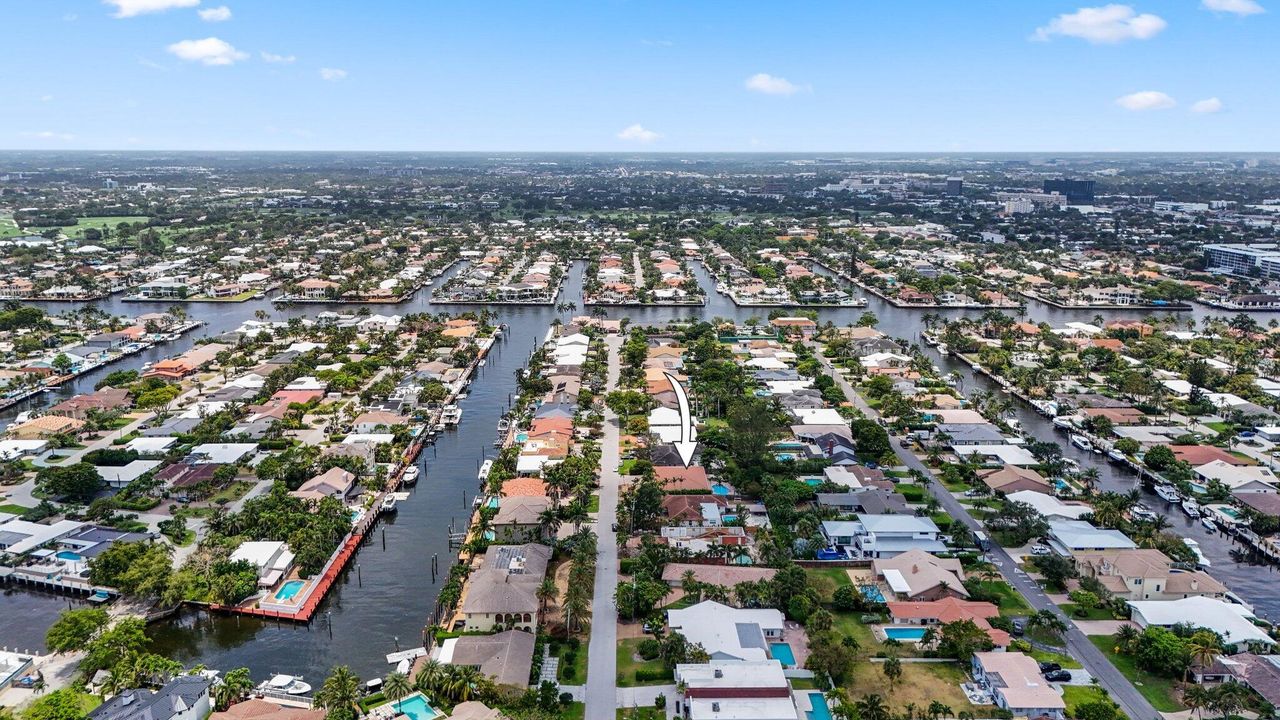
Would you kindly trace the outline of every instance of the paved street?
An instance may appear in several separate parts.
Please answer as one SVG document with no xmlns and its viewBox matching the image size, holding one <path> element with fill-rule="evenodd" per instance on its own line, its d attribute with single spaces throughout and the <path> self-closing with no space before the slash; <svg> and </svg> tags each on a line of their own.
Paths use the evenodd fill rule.
<svg viewBox="0 0 1280 720">
<path fill-rule="evenodd" d="M 616 522 L 619 486 L 622 480 L 617 471 L 619 464 L 619 427 L 617 415 L 606 408 L 602 447 L 600 501 L 597 529 L 598 548 L 588 661 L 585 704 L 585 718 L 614 718 L 617 701 L 616 673 L 617 615 L 614 597 L 618 576 L 618 559 L 616 539 L 612 526 Z M 620 359 L 621 335 L 611 335 L 606 341 L 608 352 L 607 388 L 611 390 L 617 386 L 620 373 Z"/>
<path fill-rule="evenodd" d="M 1017 564 L 1002 548 L 992 545 L 988 555 L 998 566 L 1005 579 L 1026 598 L 1035 610 L 1047 609 L 1059 616 L 1069 628 L 1065 638 L 1068 654 L 1080 661 L 1091 675 L 1098 678 L 1100 683 L 1128 716 L 1134 720 L 1146 720 L 1161 716 L 1127 679 L 1122 675 L 1057 606 L 1050 601 L 1038 584 L 1018 568 Z M 939 482 L 929 483 L 929 490 L 936 497 L 947 514 L 958 519 L 971 529 L 978 530 L 981 526 L 961 503 Z M 869 417 L 878 417 L 878 413 L 867 405 L 840 372 L 824 357 L 818 354 L 822 365 L 853 404 Z M 892 444 L 902 464 L 932 477 L 932 472 L 915 454 L 903 448 L 895 437 Z"/>
</svg>

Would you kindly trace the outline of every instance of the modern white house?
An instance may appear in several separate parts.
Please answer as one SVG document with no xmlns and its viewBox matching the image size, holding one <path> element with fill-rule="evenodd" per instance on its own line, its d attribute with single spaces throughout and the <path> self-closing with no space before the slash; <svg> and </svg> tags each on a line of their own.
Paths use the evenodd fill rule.
<svg viewBox="0 0 1280 720">
<path fill-rule="evenodd" d="M 246 561 L 259 570 L 259 587 L 272 587 L 286 575 L 292 566 L 295 556 L 286 543 L 275 541 L 248 541 L 243 543 L 232 552 L 229 558 L 231 562 Z"/>
<path fill-rule="evenodd" d="M 1253 623 L 1254 615 L 1245 606 L 1210 597 L 1195 596 L 1182 599 L 1165 601 L 1128 601 L 1133 621 L 1143 628 L 1154 626 L 1167 628 L 1181 624 L 1209 629 L 1220 635 L 1229 648 L 1241 645 L 1262 645 L 1273 646 L 1277 643 L 1265 632 Z"/>
<path fill-rule="evenodd" d="M 755 661 L 715 660 L 704 664 L 678 664 L 675 669 L 675 680 L 683 690 L 681 701 L 686 708 L 682 716 L 688 720 L 720 720 L 726 718 L 737 720 L 794 720 L 801 717 L 782 667 L 778 660 Z"/>
<path fill-rule="evenodd" d="M 824 536 L 830 544 L 842 549 L 847 556 L 857 558 L 890 558 L 912 550 L 919 550 L 929 553 L 943 552 L 948 548 L 939 538 L 940 530 L 930 518 L 903 514 L 858 514 L 855 521 L 826 521 L 820 526 Z"/>
<path fill-rule="evenodd" d="M 784 626 L 784 615 L 776 609 L 738 609 L 713 601 L 704 601 L 688 608 L 668 610 L 667 616 L 670 630 L 681 634 L 691 643 L 701 644 L 713 660 L 739 660 L 762 661 L 771 658 L 769 643 L 782 641 Z"/>
</svg>

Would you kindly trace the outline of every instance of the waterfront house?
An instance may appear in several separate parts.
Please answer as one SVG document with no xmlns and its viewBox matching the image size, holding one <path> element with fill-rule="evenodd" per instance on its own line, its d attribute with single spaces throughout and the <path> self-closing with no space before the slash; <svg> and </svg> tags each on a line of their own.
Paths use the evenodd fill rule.
<svg viewBox="0 0 1280 720">
<path fill-rule="evenodd" d="M 544 538 L 541 514 L 552 506 L 551 498 L 543 496 L 515 496 L 501 499 L 498 510 L 491 523 L 492 530 L 497 541 L 505 543 L 525 541 Z"/>
<path fill-rule="evenodd" d="M 323 473 L 311 478 L 289 494 L 300 499 L 311 502 L 317 502 L 326 497 L 334 498 L 344 502 L 353 494 L 356 488 L 356 476 L 350 472 L 338 466 L 334 466 Z"/>
<path fill-rule="evenodd" d="M 156 691 L 141 688 L 125 690 L 99 706 L 88 714 L 88 720 L 205 720 L 211 712 L 210 688 L 213 682 L 209 677 L 198 675 L 181 675 L 172 679 Z"/>
<path fill-rule="evenodd" d="M 1008 647 L 1011 638 L 1006 631 L 991 627 L 988 621 L 1000 615 L 998 606 L 988 602 L 970 601 L 950 597 L 931 601 L 907 602 L 890 601 L 886 605 L 892 621 L 899 624 L 940 625 L 969 620 L 986 632 L 995 647 Z"/>
<path fill-rule="evenodd" d="M 1205 484 L 1216 481 L 1221 483 L 1234 495 L 1257 493 L 1277 493 L 1277 477 L 1270 469 L 1259 465 L 1246 466 L 1230 464 L 1222 460 L 1215 460 L 1194 468 L 1195 475 Z"/>
<path fill-rule="evenodd" d="M 998 470 L 980 471 L 979 477 L 993 492 L 1014 493 L 1028 491 L 1047 494 L 1053 492 L 1049 482 L 1034 469 L 1012 465 L 1006 465 Z"/>
<path fill-rule="evenodd" d="M 11 437 L 18 440 L 46 440 L 58 435 L 76 435 L 84 426 L 86 422 L 74 418 L 56 415 L 43 415 L 9 427 L 6 432 Z"/>
<path fill-rule="evenodd" d="M 523 630 L 508 630 L 490 635 L 469 635 L 443 640 L 435 660 L 443 664 L 475 668 L 501 688 L 517 691 L 528 689 L 536 638 L 531 632 Z"/>
<path fill-rule="evenodd" d="M 91 411 L 105 412 L 115 410 L 122 410 L 131 406 L 127 390 L 112 388 L 108 386 L 89 394 L 76 395 L 49 408 L 46 412 L 52 415 L 59 415 L 85 421 Z"/>
<path fill-rule="evenodd" d="M 324 720 L 326 714 L 324 710 L 278 705 L 265 699 L 251 698 L 230 706 L 227 710 L 212 713 L 207 720 Z"/>
<path fill-rule="evenodd" d="M 1133 549 L 1137 545 L 1119 530 L 1098 528 L 1084 520 L 1066 520 L 1049 520 L 1049 546 L 1063 556 L 1072 556 L 1084 552 L 1098 552 L 1112 550 Z"/>
<path fill-rule="evenodd" d="M 470 575 L 460 610 L 462 630 L 486 632 L 497 629 L 519 629 L 533 632 L 537 629 L 541 604 L 536 595 L 537 588 L 541 584 L 551 557 L 551 549 L 545 545 L 529 543 L 522 545 L 491 545 L 486 551 L 481 567 Z"/>
<path fill-rule="evenodd" d="M 1132 619 L 1141 628 L 1152 626 L 1170 628 L 1179 625 L 1207 628 L 1223 638 L 1225 646 L 1229 649 L 1245 646 L 1273 646 L 1277 643 L 1261 628 L 1254 624 L 1255 617 L 1245 606 L 1210 597 L 1194 596 L 1181 599 L 1168 601 L 1128 601 Z"/>
<path fill-rule="evenodd" d="M 672 609 L 667 611 L 668 625 L 671 631 L 679 633 L 691 643 L 701 644 L 712 660 L 767 660 L 770 656 L 769 643 L 781 641 L 785 625 L 783 613 L 773 608 L 749 609 L 734 608 L 709 599 L 684 609 Z"/>
<path fill-rule="evenodd" d="M 229 558 L 230 562 L 246 561 L 257 569 L 259 577 L 258 585 L 265 588 L 274 586 L 292 569 L 295 556 L 286 543 L 277 541 L 247 541 L 240 544 L 231 554 Z"/>
<path fill-rule="evenodd" d="M 971 670 L 975 681 L 986 686 L 998 706 L 1007 710 L 1014 716 L 1023 716 L 1031 718 L 1049 718 L 1060 720 L 1065 717 L 1065 703 L 1062 696 L 1041 676 L 1038 664 L 1034 659 L 1022 653 L 1012 652 L 982 652 L 972 655 Z"/>
<path fill-rule="evenodd" d="M 1196 596 L 1225 598 L 1226 587 L 1207 573 L 1200 571 L 1174 569 L 1172 560 L 1158 549 L 1136 548 L 1098 552 L 1077 553 L 1074 559 L 1081 576 L 1096 578 L 1112 595 L 1129 600 L 1173 600 Z"/>
</svg>

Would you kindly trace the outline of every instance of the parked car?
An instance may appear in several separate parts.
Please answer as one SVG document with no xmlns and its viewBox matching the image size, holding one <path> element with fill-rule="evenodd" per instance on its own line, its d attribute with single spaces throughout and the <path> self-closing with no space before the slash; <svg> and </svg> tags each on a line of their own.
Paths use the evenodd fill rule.
<svg viewBox="0 0 1280 720">
<path fill-rule="evenodd" d="M 1045 556 L 1051 554 L 1051 549 L 1046 544 L 1035 544 L 1030 549 L 1030 554 L 1034 556 Z"/>
<path fill-rule="evenodd" d="M 1041 673 L 1045 673 L 1057 671 L 1062 669 L 1061 665 L 1056 662 L 1039 662 L 1039 668 Z"/>
<path fill-rule="evenodd" d="M 1072 676 L 1071 672 L 1067 670 L 1058 670 L 1053 672 L 1044 673 L 1044 678 L 1050 682 L 1066 682 L 1071 680 Z"/>
<path fill-rule="evenodd" d="M 1017 618 L 1012 621 L 1012 635 L 1019 637 L 1024 635 L 1026 626 L 1024 618 Z"/>
</svg>

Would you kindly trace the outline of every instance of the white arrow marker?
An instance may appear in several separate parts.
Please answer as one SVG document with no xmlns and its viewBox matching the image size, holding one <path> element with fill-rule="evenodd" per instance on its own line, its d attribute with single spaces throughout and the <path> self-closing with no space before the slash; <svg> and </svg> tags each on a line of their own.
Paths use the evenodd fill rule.
<svg viewBox="0 0 1280 720">
<path fill-rule="evenodd" d="M 688 396 L 685 389 L 675 376 L 669 373 L 664 373 L 677 397 L 680 416 L 680 440 L 674 444 L 686 469 L 690 466 L 697 446 L 696 437 L 696 432 L 691 414 Z"/>
</svg>

